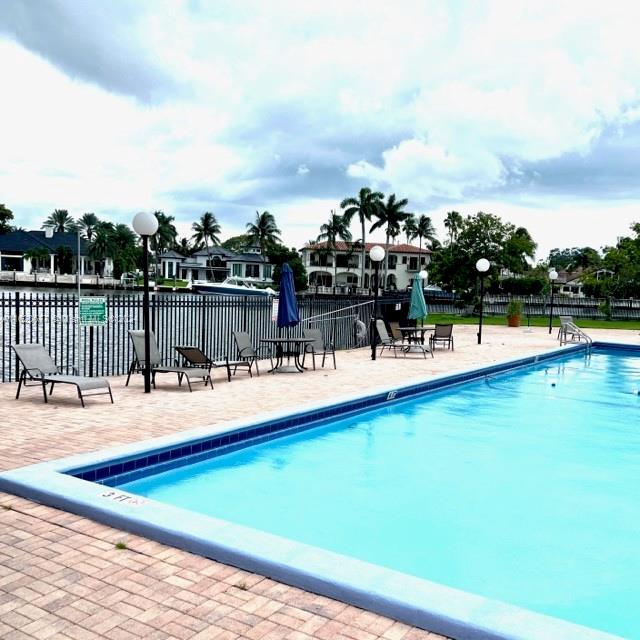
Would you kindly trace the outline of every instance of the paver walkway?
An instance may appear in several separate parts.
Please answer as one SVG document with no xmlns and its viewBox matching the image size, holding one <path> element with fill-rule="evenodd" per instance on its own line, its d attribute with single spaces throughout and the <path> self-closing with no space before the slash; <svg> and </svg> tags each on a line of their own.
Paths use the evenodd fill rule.
<svg viewBox="0 0 640 640">
<path fill-rule="evenodd" d="M 220 640 L 300 640 L 346 638 L 357 640 L 391 640 L 436 639 L 440 636 L 240 570 L 92 522 L 86 519 L 0 492 L 0 638 L 8 640 L 26 638 L 108 638 L 113 640 L 144 638 L 190 638 Z M 434 360 L 417 354 L 404 359 L 386 355 L 373 363 L 367 350 L 338 353 L 338 368 L 249 379 L 241 373 L 229 384 L 218 369 L 214 391 L 195 385 L 193 394 L 176 386 L 169 375 L 158 376 L 158 390 L 145 397 L 140 375 L 125 389 L 124 378 L 113 379 L 115 406 L 103 397 L 88 400 L 86 409 L 81 408 L 72 389 L 57 388 L 50 405 L 43 404 L 39 388 L 27 389 L 18 401 L 14 400 L 15 384 L 0 385 L 0 411 L 3 437 L 0 446 L 0 470 L 143 439 L 272 410 L 295 409 L 310 401 L 332 400 L 340 395 L 413 380 L 554 347 L 558 344 L 546 331 L 485 327 L 482 346 L 476 344 L 475 326 L 455 327 L 456 352 L 439 349 Z M 593 337 L 639 344 L 637 332 L 593 331 Z"/>
</svg>

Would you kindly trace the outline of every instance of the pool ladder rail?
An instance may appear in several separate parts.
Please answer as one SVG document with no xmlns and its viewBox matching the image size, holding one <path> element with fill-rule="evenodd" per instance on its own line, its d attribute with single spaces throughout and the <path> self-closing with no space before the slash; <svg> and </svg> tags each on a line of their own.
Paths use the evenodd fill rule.
<svg viewBox="0 0 640 640">
<path fill-rule="evenodd" d="M 592 338 L 579 328 L 576 324 L 571 321 L 562 322 L 562 323 L 558 333 L 558 337 L 561 346 L 570 342 L 580 342 L 584 341 L 590 349 L 593 342 Z"/>
</svg>

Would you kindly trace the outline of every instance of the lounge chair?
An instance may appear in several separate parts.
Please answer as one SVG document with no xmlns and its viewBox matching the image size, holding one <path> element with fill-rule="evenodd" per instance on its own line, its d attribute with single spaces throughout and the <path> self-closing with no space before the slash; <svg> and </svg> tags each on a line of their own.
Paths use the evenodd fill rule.
<svg viewBox="0 0 640 640">
<path fill-rule="evenodd" d="M 44 347 L 37 343 L 13 345 L 14 350 L 23 367 L 18 379 L 19 383 L 15 399 L 19 398 L 22 386 L 27 386 L 27 380 L 38 381 L 42 386 L 44 402 L 48 403 L 46 385 L 50 384 L 49 396 L 53 393 L 54 385 L 58 383 L 75 385 L 82 407 L 84 407 L 84 392 L 94 392 L 86 395 L 109 395 L 113 404 L 113 398 L 108 380 L 101 377 L 89 377 L 77 375 L 64 375 Z"/>
<path fill-rule="evenodd" d="M 244 367 L 252 378 L 252 375 L 249 362 L 240 360 L 230 361 L 228 357 L 218 359 L 214 360 L 209 358 L 200 348 L 193 346 L 175 346 L 176 350 L 183 359 L 185 366 L 208 368 L 209 372 L 214 368 L 224 367 L 227 373 L 228 381 L 231 382 L 231 367 L 234 367 L 234 375 L 238 367 Z"/>
<path fill-rule="evenodd" d="M 246 332 L 234 331 L 233 336 L 238 349 L 238 360 L 249 362 L 249 372 L 254 364 L 258 376 L 260 375 L 258 365 L 259 354 L 262 349 L 255 349 L 253 346 L 250 335 Z M 272 369 L 273 371 L 273 361 L 270 350 L 268 352 L 268 356 L 270 360 Z"/>
<path fill-rule="evenodd" d="M 434 333 L 430 335 L 429 342 L 432 349 L 439 343 L 446 344 L 448 349 L 454 350 L 454 341 L 452 333 L 453 328 L 453 324 L 436 324 L 435 327 Z"/>
<path fill-rule="evenodd" d="M 380 341 L 381 348 L 379 356 L 381 355 L 385 348 L 394 352 L 394 357 L 397 357 L 397 350 L 400 349 L 405 357 L 407 345 L 402 340 L 398 340 L 392 337 L 388 333 L 384 320 L 380 319 L 376 319 L 376 328 Z"/>
<path fill-rule="evenodd" d="M 155 389 L 155 377 L 157 373 L 176 373 L 178 378 L 178 383 L 181 387 L 183 378 L 186 378 L 187 384 L 190 392 L 192 391 L 190 379 L 191 377 L 203 379 L 205 386 L 209 383 L 213 390 L 213 384 L 209 369 L 205 367 L 184 367 L 163 365 L 163 360 L 158 348 L 154 333 L 150 331 L 150 365 L 151 381 Z M 125 386 L 128 386 L 132 373 L 143 373 L 145 364 L 145 332 L 142 330 L 131 330 L 129 333 L 134 349 L 134 359 L 129 368 L 127 379 Z"/>
<path fill-rule="evenodd" d="M 313 370 L 316 370 L 315 357 L 317 355 L 322 355 L 322 367 L 324 367 L 326 357 L 329 353 L 333 358 L 334 369 L 337 369 L 336 362 L 334 345 L 330 343 L 325 343 L 322 333 L 320 329 L 306 328 L 303 331 L 304 338 L 313 339 L 313 342 L 306 344 L 303 355 L 302 366 L 304 366 L 304 363 L 307 353 L 311 353 L 313 365 Z"/>
</svg>

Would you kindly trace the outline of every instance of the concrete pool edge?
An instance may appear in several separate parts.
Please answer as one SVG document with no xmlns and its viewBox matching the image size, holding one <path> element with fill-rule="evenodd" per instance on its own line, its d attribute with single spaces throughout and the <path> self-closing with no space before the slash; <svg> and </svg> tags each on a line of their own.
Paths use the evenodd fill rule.
<svg viewBox="0 0 640 640">
<path fill-rule="evenodd" d="M 596 640 L 611 639 L 615 636 L 453 589 L 305 545 L 145 499 L 137 500 L 125 492 L 74 478 L 64 473 L 76 465 L 109 458 L 116 452 L 146 451 L 152 446 L 162 446 L 161 441 L 183 441 L 194 432 L 183 432 L 178 439 L 174 436 L 22 468 L 0 475 L 0 489 L 79 514 L 88 518 L 276 579 L 282 582 L 344 601 L 423 628 L 457 638 L 471 639 L 516 638 L 554 638 Z M 544 354 L 516 359 L 473 370 L 488 375 L 511 363 L 511 369 L 523 365 L 523 361 L 538 362 Z M 582 349 L 571 347 L 544 353 L 563 356 Z M 444 376 L 456 385 L 455 378 L 466 372 Z M 226 428 L 239 428 L 245 420 Z M 386 393 L 386 388 L 366 395 Z"/>
</svg>

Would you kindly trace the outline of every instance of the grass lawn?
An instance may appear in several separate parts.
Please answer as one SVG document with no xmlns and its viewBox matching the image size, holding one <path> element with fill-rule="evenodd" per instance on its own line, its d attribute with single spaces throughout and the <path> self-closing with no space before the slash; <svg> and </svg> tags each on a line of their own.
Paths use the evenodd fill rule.
<svg viewBox="0 0 640 640">
<path fill-rule="evenodd" d="M 575 318 L 574 321 L 581 328 L 585 329 L 592 328 L 640 330 L 640 321 L 636 320 L 614 320 Z M 430 325 L 438 323 L 447 324 L 478 324 L 478 316 L 463 316 L 433 313 L 428 315 L 427 321 Z M 483 315 L 483 324 L 488 325 L 495 325 L 506 326 L 506 316 L 497 316 Z M 548 317 L 535 316 L 530 319 L 530 326 L 540 327 L 544 326 L 548 327 L 549 320 Z M 560 327 L 559 319 L 554 316 L 553 321 L 553 327 Z M 521 322 L 521 326 L 527 327 L 527 320 L 524 316 Z"/>
</svg>

